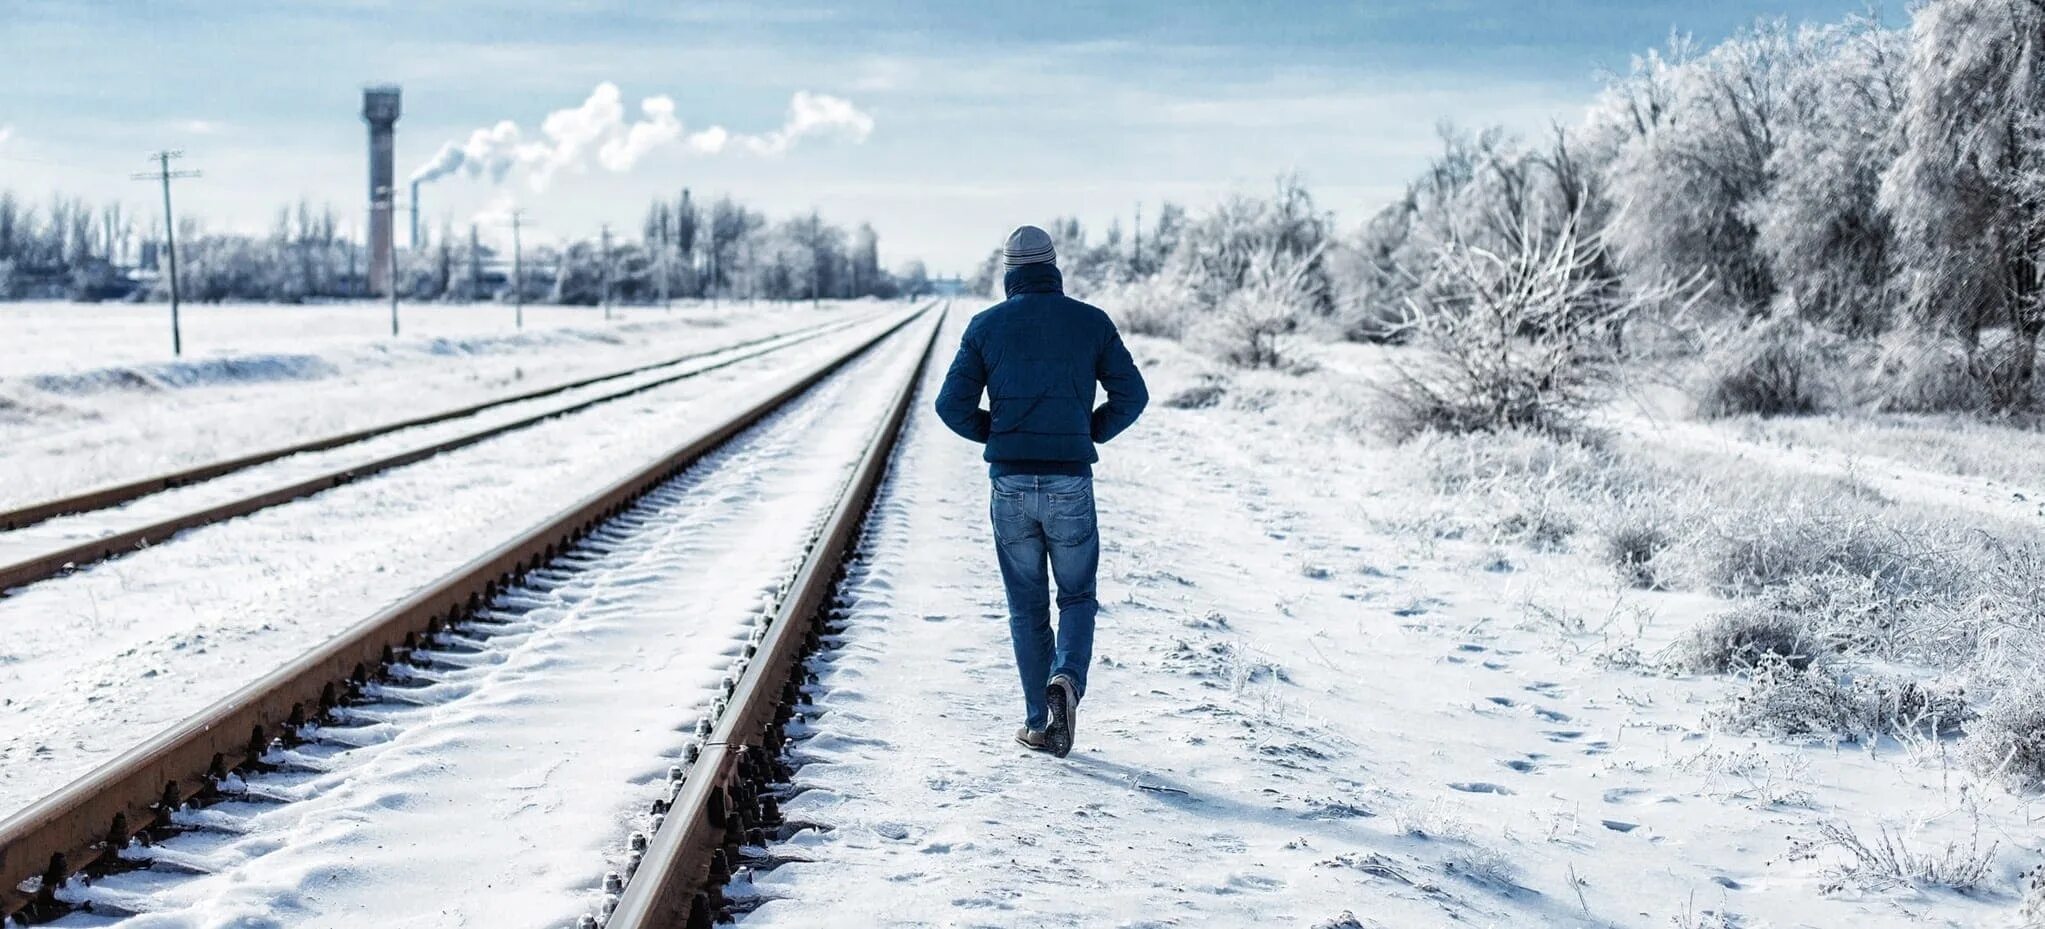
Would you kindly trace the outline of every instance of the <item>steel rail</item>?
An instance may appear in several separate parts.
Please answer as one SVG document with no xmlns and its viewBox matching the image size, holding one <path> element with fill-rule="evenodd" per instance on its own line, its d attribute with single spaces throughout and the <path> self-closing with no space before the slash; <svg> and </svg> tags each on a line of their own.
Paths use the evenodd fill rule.
<svg viewBox="0 0 2045 929">
<path fill-rule="evenodd" d="M 723 353 L 742 350 L 784 338 L 819 335 L 833 327 L 843 328 L 857 323 L 836 320 L 743 341 L 712 350 L 700 351 L 607 373 L 582 378 L 423 415 L 228 458 L 27 504 L 0 512 L 0 531 L 21 529 L 57 517 L 105 509 L 155 493 L 205 481 L 290 456 L 354 444 L 394 432 L 462 418 L 502 406 L 538 399 Z"/>
<path fill-rule="evenodd" d="M 904 420 L 929 365 L 943 321 L 941 314 L 914 372 L 895 396 L 889 417 L 873 437 L 827 522 L 810 544 L 807 558 L 757 644 L 745 669 L 727 695 L 711 733 L 666 799 L 656 805 L 661 821 L 604 924 L 605 929 L 706 929 L 718 918 L 722 888 L 735 864 L 739 845 L 751 832 L 776 823 L 776 804 L 760 792 L 772 774 L 784 724 L 798 696 L 797 664 L 806 647 L 815 644 L 817 629 L 890 460 Z"/>
<path fill-rule="evenodd" d="M 114 759 L 50 795 L 0 821 L 0 923 L 17 914 L 34 917 L 63 911 L 54 893 L 66 878 L 115 855 L 138 833 L 160 823 L 189 800 L 210 795 L 221 779 L 259 759 L 275 739 L 287 738 L 345 700 L 436 633 L 462 622 L 526 573 L 539 568 L 683 470 L 928 313 L 932 303 L 840 353 L 781 379 L 772 390 L 637 470 L 588 495 L 549 518 Z"/>
<path fill-rule="evenodd" d="M 828 334 L 824 331 L 811 331 L 783 344 L 755 348 L 732 357 L 584 399 L 358 463 L 323 471 L 313 476 L 106 535 L 50 549 L 7 563 L 0 563 L 0 597 L 6 596 L 9 590 L 148 547 L 178 533 L 254 513 L 564 416 L 728 367 Z"/>
</svg>

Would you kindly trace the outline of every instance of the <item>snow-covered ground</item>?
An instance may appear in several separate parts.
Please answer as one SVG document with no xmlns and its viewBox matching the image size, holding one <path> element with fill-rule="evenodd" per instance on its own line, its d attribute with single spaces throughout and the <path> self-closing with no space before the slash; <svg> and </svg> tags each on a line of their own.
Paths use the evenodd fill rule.
<svg viewBox="0 0 2045 929">
<path fill-rule="evenodd" d="M 1491 506 L 1430 488 L 1421 449 L 1375 442 L 1353 429 L 1385 349 L 1340 347 L 1307 376 L 1230 374 L 1223 403 L 1182 410 L 1166 401 L 1220 370 L 1176 343 L 1131 339 L 1155 399 L 1143 422 L 1105 449 L 1097 480 L 1104 541 L 1098 659 L 1073 756 L 1059 761 L 1012 744 L 1020 715 L 978 448 L 947 433 L 929 413 L 930 392 L 971 306 L 952 316 L 848 584 L 844 630 L 816 660 L 818 714 L 796 728 L 797 794 L 782 807 L 790 819 L 820 825 L 771 850 L 796 861 L 736 880 L 748 926 L 1399 926 L 1864 927 L 2016 925 L 2021 872 L 2041 860 L 2031 800 L 1970 776 L 1948 758 L 1945 743 L 1807 744 L 1732 735 L 1709 722 L 1740 684 L 1641 662 L 1729 604 L 1711 594 L 1626 588 L 1594 551 L 1536 550 L 1484 534 L 1428 531 L 1451 513 Z M 103 901 L 151 891 L 157 924 L 563 926 L 593 905 L 602 871 L 614 868 L 759 598 L 833 473 L 881 382 L 850 372 L 685 479 L 658 507 L 655 527 L 597 558 L 597 572 L 536 597 L 478 667 L 448 672 L 426 707 L 375 709 L 365 749 L 316 751 L 320 771 L 258 781 L 304 802 L 208 811 L 248 835 L 198 834 L 170 847 L 207 876 L 131 875 L 93 888 Z M 544 503 L 646 456 L 790 359 L 738 367 L 222 526 L 0 600 L 0 810 L 13 809 L 546 512 Z M 1728 427 L 1641 421 L 1621 442 L 1712 459 L 1755 480 L 1813 474 L 1872 482 L 1887 497 L 2017 526 L 2034 517 L 2008 484 L 1972 483 L 1928 465 L 1776 451 Z M 1973 892 L 1840 880 L 1844 851 L 1818 839 L 1829 826 L 1924 857 L 1994 847 L 1988 875 Z M 903 339 L 864 374 L 909 363 Z M 821 352 L 856 337 L 849 332 L 784 353 Z"/>
<path fill-rule="evenodd" d="M 2038 859 L 2027 800 L 1977 786 L 1945 764 L 1937 744 L 1866 749 L 1780 743 L 1716 733 L 1702 717 L 1733 688 L 1726 679 L 1646 673 L 1612 657 L 1615 645 L 1654 650 L 1724 605 L 1708 595 L 1619 589 L 1608 567 L 1586 558 L 1415 534 L 1411 515 L 1437 505 L 1412 479 L 1412 452 L 1313 427 L 1326 411 L 1292 407 L 1282 394 L 1262 407 L 1158 408 L 1105 451 L 1097 476 L 1104 544 L 1098 657 L 1075 754 L 1062 761 L 1024 751 L 1009 740 L 1021 714 L 986 516 L 986 483 L 974 449 L 926 417 L 914 424 L 869 538 L 870 568 L 857 579 L 841 645 L 818 658 L 820 714 L 792 750 L 801 762 L 787 816 L 822 825 L 774 851 L 803 860 L 738 880 L 732 892 L 763 901 L 741 925 L 1036 926 L 1974 926 L 2014 922 L 2018 871 Z M 2000 843 L 1990 878 L 1973 895 L 1909 887 L 1829 892 L 1842 852 L 1809 843 L 1826 823 L 1846 825 L 1872 844 L 1887 825 L 1914 854 Z M 1175 345 L 1138 339 L 1136 352 L 1159 399 L 1196 383 L 1210 367 Z"/>
<path fill-rule="evenodd" d="M 16 809 L 431 580 L 668 449 L 726 414 L 736 399 L 891 325 L 898 313 L 836 334 L 507 435 L 276 508 L 179 535 L 168 542 L 61 578 L 27 586 L 0 602 L 0 810 Z"/>
<path fill-rule="evenodd" d="M 640 524 L 564 557 L 577 566 L 501 596 L 496 605 L 509 624 L 476 653 L 447 656 L 464 666 L 435 672 L 426 690 L 350 712 L 353 723 L 293 757 L 308 770 L 256 777 L 250 790 L 295 803 L 227 803 L 190 818 L 220 828 L 171 841 L 147 853 L 205 876 L 152 871 L 114 877 L 78 891 L 78 898 L 149 913 L 129 924 L 140 927 L 283 926 L 565 926 L 599 905 L 604 871 L 622 870 L 628 835 L 649 829 L 649 808 L 757 618 L 764 599 L 793 574 L 805 553 L 800 527 L 814 524 L 829 507 L 900 381 L 921 355 L 929 329 L 918 323 L 670 483 L 631 515 Z M 62 925 L 100 925 L 108 919 L 80 914 Z"/>
<path fill-rule="evenodd" d="M 800 327 L 882 311 L 886 303 L 856 301 L 782 304 L 679 304 L 670 311 L 643 307 L 620 310 L 608 323 L 596 308 L 528 307 L 527 328 L 514 332 L 508 307 L 431 305 L 412 308 L 402 338 L 389 338 L 387 308 L 372 304 L 302 306 L 240 305 L 187 307 L 197 331 L 183 359 L 172 360 L 158 306 L 0 303 L 0 506 L 16 505 L 210 461 L 234 453 L 265 449 L 750 340 Z"/>
</svg>

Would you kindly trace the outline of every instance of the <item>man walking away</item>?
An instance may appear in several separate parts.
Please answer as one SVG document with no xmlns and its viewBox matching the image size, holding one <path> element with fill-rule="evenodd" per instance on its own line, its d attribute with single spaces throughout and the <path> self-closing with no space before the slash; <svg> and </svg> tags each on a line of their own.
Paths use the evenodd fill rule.
<svg viewBox="0 0 2045 929">
<path fill-rule="evenodd" d="M 1004 249 L 1004 300 L 971 319 L 936 401 L 936 411 L 950 429 L 984 446 L 992 484 L 991 517 L 1008 604 L 1012 643 L 1024 693 L 1026 719 L 1016 738 L 1022 745 L 1065 757 L 1073 744 L 1078 701 L 1084 696 L 1098 604 L 1095 588 L 1099 549 L 1090 463 L 1099 460 L 1094 445 L 1107 442 L 1134 423 L 1149 399 L 1143 380 L 1110 318 L 1097 308 L 1065 296 L 1051 238 L 1039 227 L 1024 225 L 1010 234 Z M 1054 579 L 1057 587 L 1058 625 L 1053 632 L 1047 586 Z M 1105 389 L 1107 400 L 1095 409 L 1095 382 Z M 979 406 L 984 390 L 989 408 Z"/>
</svg>

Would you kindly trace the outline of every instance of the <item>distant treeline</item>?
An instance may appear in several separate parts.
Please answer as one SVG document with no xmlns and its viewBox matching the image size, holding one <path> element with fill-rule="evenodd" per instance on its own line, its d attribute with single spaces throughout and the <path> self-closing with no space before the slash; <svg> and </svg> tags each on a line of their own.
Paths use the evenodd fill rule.
<svg viewBox="0 0 2045 929">
<path fill-rule="evenodd" d="M 525 244 L 519 267 L 525 300 L 592 305 L 608 297 L 618 303 L 704 297 L 787 299 L 886 297 L 926 292 L 930 286 L 923 263 L 913 260 L 892 274 L 879 266 L 877 233 L 866 223 L 849 230 L 811 213 L 775 222 L 725 196 L 703 205 L 688 190 L 650 205 L 637 235 L 614 235 L 608 250 L 594 237 L 557 245 Z M 168 298 L 160 221 L 138 221 L 118 203 L 95 207 L 79 199 L 58 196 L 39 208 L 9 192 L 0 192 L 0 299 L 142 300 Z M 208 232 L 198 219 L 181 218 L 177 238 L 181 296 L 196 301 L 253 300 L 289 302 L 366 296 L 367 249 L 341 232 L 333 208 L 302 203 L 280 210 L 270 234 L 250 235 Z M 487 243 L 477 229 L 445 227 L 418 248 L 399 248 L 399 290 L 406 299 L 460 301 L 513 299 L 511 249 Z"/>
</svg>

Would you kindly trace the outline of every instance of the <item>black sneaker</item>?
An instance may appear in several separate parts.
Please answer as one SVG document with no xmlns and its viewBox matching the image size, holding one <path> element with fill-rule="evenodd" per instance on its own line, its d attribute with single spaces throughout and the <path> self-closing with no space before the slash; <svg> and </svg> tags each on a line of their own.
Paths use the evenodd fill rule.
<svg viewBox="0 0 2045 929">
<path fill-rule="evenodd" d="M 1045 731 L 1047 749 L 1057 757 L 1066 757 L 1073 744 L 1076 727 L 1076 709 L 1078 700 L 1075 686 L 1069 676 L 1061 674 L 1053 676 L 1045 689 L 1049 712 L 1049 722 Z"/>
</svg>

